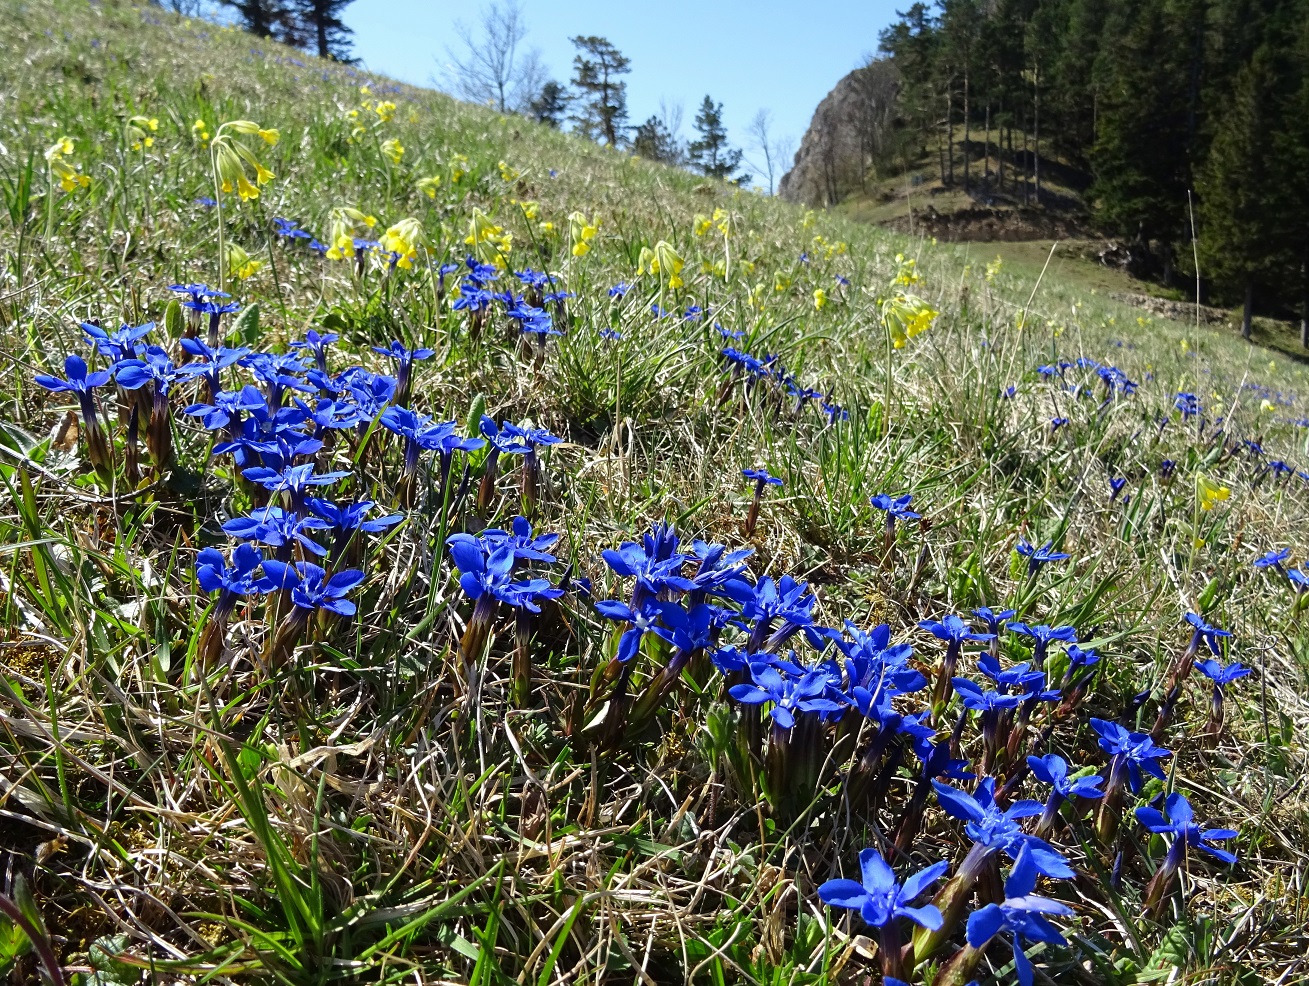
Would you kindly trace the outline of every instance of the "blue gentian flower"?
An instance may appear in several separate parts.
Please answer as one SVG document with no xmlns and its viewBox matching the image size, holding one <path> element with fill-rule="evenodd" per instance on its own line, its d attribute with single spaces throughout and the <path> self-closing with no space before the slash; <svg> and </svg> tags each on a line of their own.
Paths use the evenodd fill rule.
<svg viewBox="0 0 1309 986">
<path fill-rule="evenodd" d="M 984 859 L 1001 851 L 1015 859 L 1024 847 L 1028 848 L 1039 873 L 1055 879 L 1071 879 L 1074 875 L 1065 858 L 1043 841 L 1024 832 L 1018 823 L 1020 819 L 1041 814 L 1043 806 L 1036 801 L 1020 800 L 1003 809 L 994 800 L 995 778 L 988 777 L 981 779 L 973 795 L 938 781 L 933 781 L 940 805 L 950 815 L 965 822 L 965 831 L 974 842 L 974 849 L 965 860 L 960 872 L 976 878 Z"/>
<path fill-rule="evenodd" d="M 1027 763 L 1031 773 L 1040 781 L 1052 786 L 1034 834 L 1043 835 L 1054 827 L 1064 801 L 1079 797 L 1090 799 L 1097 799 L 1103 797 L 1104 792 L 1099 789 L 1103 779 L 1097 774 L 1069 779 L 1069 764 L 1057 754 L 1048 754 L 1042 757 L 1028 756 Z"/>
<path fill-rule="evenodd" d="M 340 337 L 338 333 L 330 333 L 320 334 L 315 330 L 311 329 L 306 332 L 306 338 L 302 341 L 294 341 L 288 344 L 291 349 L 307 349 L 313 356 L 318 370 L 323 373 L 327 373 L 327 362 L 326 353 L 329 345 L 338 341 Z"/>
<path fill-rule="evenodd" d="M 630 625 L 619 638 L 615 659 L 625 664 L 631 661 L 639 652 L 641 641 L 645 634 L 655 630 L 662 615 L 652 596 L 646 596 L 642 605 L 638 609 L 617 600 L 601 600 L 594 604 L 596 610 L 605 618 Z"/>
<path fill-rule="evenodd" d="M 977 956 L 996 935 L 1008 932 L 1013 935 L 1013 952 L 1016 975 L 1020 986 L 1033 986 L 1034 971 L 1023 947 L 1022 940 L 1066 946 L 1066 941 L 1046 915 L 1068 916 L 1072 914 L 1071 909 L 1059 902 L 1033 894 L 1040 872 L 1030 851 L 1024 849 L 1020 853 L 1005 884 L 1005 900 L 999 904 L 987 904 L 969 916 L 966 931 L 966 941 Z"/>
<path fill-rule="evenodd" d="M 610 298 L 622 299 L 630 289 L 630 285 L 625 282 L 619 282 L 609 288 L 607 293 Z"/>
<path fill-rule="evenodd" d="M 1237 856 L 1211 843 L 1237 838 L 1239 833 L 1230 829 L 1203 829 L 1194 821 L 1194 811 L 1184 795 L 1174 792 L 1165 799 L 1165 810 L 1167 817 L 1154 807 L 1148 806 L 1137 808 L 1135 813 L 1137 818 L 1146 829 L 1155 834 L 1172 836 L 1173 841 L 1164 868 L 1175 871 L 1184 858 L 1185 850 L 1188 846 L 1198 848 L 1222 862 L 1230 865 L 1236 862 Z"/>
<path fill-rule="evenodd" d="M 202 426 L 209 431 L 227 430 L 232 435 L 238 434 L 244 414 L 266 410 L 266 403 L 263 395 L 252 385 L 247 384 L 239 391 L 221 391 L 213 395 L 211 403 L 195 403 L 183 409 L 185 414 L 200 418 Z"/>
<path fill-rule="evenodd" d="M 534 537 L 531 523 L 525 517 L 515 516 L 511 523 L 512 533 L 498 529 L 489 529 L 481 532 L 480 538 L 490 551 L 503 546 L 512 546 L 517 560 L 553 563 L 558 559 L 548 551 L 559 539 L 559 534 L 545 534 Z"/>
<path fill-rule="evenodd" d="M 1023 539 L 1019 539 L 1015 547 L 1016 551 L 1022 556 L 1028 559 L 1029 576 L 1034 576 L 1041 567 L 1046 564 L 1067 559 L 1072 556 L 1066 553 L 1053 550 L 1053 543 L 1048 540 L 1044 546 L 1038 548 Z"/>
<path fill-rule="evenodd" d="M 826 905 L 857 910 L 866 925 L 880 929 L 902 917 L 934 931 L 941 926 L 942 916 L 938 908 L 930 904 L 920 907 L 911 905 L 947 872 L 949 863 L 943 861 L 932 865 L 907 878 L 902 884 L 897 882 L 894 872 L 876 849 L 868 848 L 860 853 L 861 882 L 848 879 L 829 879 L 818 888 L 818 896 Z"/>
<path fill-rule="evenodd" d="M 268 506 L 257 510 L 247 516 L 234 518 L 223 523 L 222 528 L 225 533 L 234 538 L 264 544 L 274 548 L 281 561 L 289 561 L 295 544 L 316 555 L 324 556 L 328 550 L 310 538 L 306 532 L 325 529 L 331 525 L 320 518 L 308 516 L 285 510 L 278 506 Z"/>
<path fill-rule="evenodd" d="M 777 729 L 788 730 L 795 726 L 795 712 L 835 712 L 843 708 L 839 703 L 825 697 L 829 686 L 829 678 L 820 670 L 809 671 L 799 678 L 786 677 L 774 666 L 754 663 L 750 668 L 752 682 L 732 686 L 728 692 L 735 700 L 748 705 L 772 703 L 770 714 Z"/>
<path fill-rule="evenodd" d="M 1093 717 L 1088 721 L 1099 737 L 1099 744 L 1111 758 L 1109 778 L 1105 790 L 1106 796 L 1117 791 L 1121 787 L 1125 774 L 1130 790 L 1135 794 L 1140 792 L 1143 781 L 1142 772 L 1166 781 L 1166 776 L 1159 761 L 1172 756 L 1172 752 L 1157 746 L 1149 734 L 1132 732 L 1119 724 Z"/>
<path fill-rule="evenodd" d="M 237 598 L 260 593 L 259 580 L 253 573 L 263 564 L 262 553 L 250 544 L 238 544 L 233 550 L 230 566 L 220 549 L 210 547 L 203 549 L 198 553 L 195 567 L 198 586 L 206 593 L 221 592 L 219 606 L 230 610 Z"/>
<path fill-rule="evenodd" d="M 282 238 L 297 239 L 312 239 L 312 234 L 299 228 L 298 223 L 289 219 L 278 217 L 273 217 L 274 235 Z"/>
<path fill-rule="evenodd" d="M 1219 642 L 1221 638 L 1228 638 L 1232 636 L 1231 632 L 1209 625 L 1203 618 L 1194 613 L 1188 612 L 1185 619 L 1193 628 L 1192 638 L 1187 651 L 1193 655 L 1199 648 L 1201 643 L 1206 644 L 1215 657 L 1221 657 L 1221 647 Z"/>
<path fill-rule="evenodd" d="M 93 323 L 83 322 L 80 326 L 89 342 L 96 351 L 106 356 L 114 363 L 137 356 L 142 348 L 137 343 L 154 329 L 156 323 L 150 322 L 137 326 L 131 326 L 124 324 L 117 330 L 110 332 Z"/>
<path fill-rule="evenodd" d="M 921 515 L 913 511 L 909 506 L 913 498 L 912 494 L 906 494 L 898 498 L 892 499 L 888 494 L 878 494 L 870 497 L 870 502 L 873 507 L 886 512 L 889 520 L 909 520 L 920 519 Z"/>
<path fill-rule="evenodd" d="M 403 403 L 407 398 L 410 391 L 412 368 L 414 362 L 428 359 L 435 355 L 435 350 L 429 348 L 407 349 L 400 341 L 392 341 L 388 347 L 372 347 L 373 351 L 396 360 L 398 367 L 396 377 L 397 382 L 396 393 L 397 402 Z"/>
<path fill-rule="evenodd" d="M 978 607 L 973 610 L 973 615 L 985 622 L 987 626 L 987 632 L 993 635 L 998 635 L 1001 631 L 1004 622 L 1010 619 L 1015 615 L 1015 611 L 1011 609 L 1003 610 L 997 612 L 988 607 Z"/>
<path fill-rule="evenodd" d="M 330 485 L 350 477 L 351 473 L 344 471 L 315 474 L 313 462 L 300 465 L 284 465 L 280 470 L 263 466 L 246 468 L 242 472 L 243 477 L 274 494 L 285 491 L 288 495 L 293 509 L 298 511 L 303 507 L 306 494 L 310 488 Z"/>
<path fill-rule="evenodd" d="M 364 580 L 364 573 L 357 569 L 348 569 L 336 572 L 329 577 L 323 568 L 310 562 L 287 563 L 270 559 L 264 561 L 265 578 L 264 582 L 265 592 L 273 589 L 290 590 L 290 599 L 298 609 L 310 612 L 320 609 L 345 617 L 353 616 L 356 611 L 356 604 L 345 597 Z"/>
</svg>

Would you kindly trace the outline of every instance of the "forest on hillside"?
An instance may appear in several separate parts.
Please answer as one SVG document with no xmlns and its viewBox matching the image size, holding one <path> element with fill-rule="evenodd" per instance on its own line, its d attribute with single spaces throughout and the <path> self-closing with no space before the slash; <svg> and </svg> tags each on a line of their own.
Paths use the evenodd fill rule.
<svg viewBox="0 0 1309 986">
<path fill-rule="evenodd" d="M 887 160 L 903 160 L 906 152 L 939 154 L 944 182 L 974 190 L 983 178 L 976 160 L 1022 162 L 1025 193 L 1041 203 L 1041 163 L 1055 161 L 1084 170 L 1091 178 L 1086 200 L 1098 228 L 1129 243 L 1140 273 L 1177 285 L 1195 281 L 1198 257 L 1202 293 L 1218 301 L 1245 305 L 1247 316 L 1254 307 L 1271 312 L 1309 312 L 1309 0 L 942 0 L 934 7 L 917 2 L 881 35 L 881 48 L 900 78 L 896 127 L 879 151 Z"/>
</svg>

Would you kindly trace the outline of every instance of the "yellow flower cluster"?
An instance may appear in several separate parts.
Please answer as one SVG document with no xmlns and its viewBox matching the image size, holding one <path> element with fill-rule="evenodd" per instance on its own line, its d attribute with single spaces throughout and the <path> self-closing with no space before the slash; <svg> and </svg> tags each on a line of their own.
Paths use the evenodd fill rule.
<svg viewBox="0 0 1309 986">
<path fill-rule="evenodd" d="M 827 294 L 823 288 L 817 288 L 814 292 L 814 303 L 816 310 L 822 310 L 827 303 Z"/>
<path fill-rule="evenodd" d="M 916 260 L 912 258 L 907 258 L 902 254 L 895 255 L 896 275 L 892 282 L 893 286 L 902 287 L 911 287 L 919 284 L 923 281 L 916 268 Z"/>
<path fill-rule="evenodd" d="M 329 247 L 325 257 L 332 260 L 350 259 L 355 255 L 354 242 L 355 236 L 368 237 L 377 222 L 376 218 L 350 206 L 341 206 L 332 209 L 329 216 L 331 229 Z"/>
<path fill-rule="evenodd" d="M 73 138 L 62 136 L 43 153 L 52 176 L 58 179 L 62 190 L 67 193 L 79 187 L 88 187 L 91 179 L 78 171 L 76 165 L 68 159 L 75 153 Z"/>
<path fill-rule="evenodd" d="M 985 280 L 989 283 L 993 282 L 1001 271 L 1003 263 L 1001 257 L 997 256 L 994 260 L 988 263 L 985 270 Z"/>
<path fill-rule="evenodd" d="M 727 211 L 721 208 L 716 208 L 711 216 L 706 216 L 702 214 L 696 214 L 693 219 L 693 231 L 696 236 L 703 236 L 715 229 L 725 237 L 730 233 L 731 216 Z"/>
<path fill-rule="evenodd" d="M 129 118 L 126 125 L 126 134 L 133 151 L 142 151 L 153 146 L 155 140 L 151 135 L 158 130 L 159 122 L 157 118 L 149 118 L 137 115 Z"/>
<path fill-rule="evenodd" d="M 812 242 L 816 253 L 821 252 L 825 260 L 830 261 L 836 256 L 846 254 L 848 250 L 847 244 L 843 241 L 829 242 L 822 234 L 814 235 Z"/>
<path fill-rule="evenodd" d="M 199 143 L 201 147 L 208 148 L 210 139 L 210 134 L 207 125 L 203 119 L 196 119 L 191 126 L 192 139 Z"/>
<path fill-rule="evenodd" d="M 405 149 L 399 140 L 395 138 L 391 138 L 381 143 L 381 152 L 395 165 L 401 164 Z"/>
<path fill-rule="evenodd" d="M 601 220 L 598 215 L 589 221 L 582 212 L 574 212 L 568 216 L 570 237 L 572 244 L 571 252 L 573 256 L 581 257 L 589 253 L 592 247 L 592 241 L 598 234 Z"/>
<path fill-rule="evenodd" d="M 416 183 L 416 188 L 430 199 L 435 200 L 437 192 L 442 180 L 439 176 L 432 176 L 419 179 Z"/>
<path fill-rule="evenodd" d="M 450 158 L 449 165 L 451 182 L 457 184 L 471 171 L 471 165 L 468 158 L 461 154 L 455 154 Z"/>
<path fill-rule="evenodd" d="M 257 158 L 245 143 L 236 139 L 236 135 L 257 135 L 270 147 L 279 141 L 279 132 L 272 128 L 262 128 L 256 123 L 246 120 L 235 120 L 221 124 L 210 142 L 210 147 L 214 157 L 214 165 L 221 192 L 229 194 L 235 191 L 243 202 L 259 197 L 259 187 L 276 177 Z M 254 170 L 254 181 L 253 185 L 247 176 L 247 165 Z"/>
<path fill-rule="evenodd" d="M 895 349 L 904 348 L 908 341 L 930 328 L 939 312 L 931 307 L 927 302 L 913 295 L 900 293 L 882 303 L 882 320 Z"/>
<path fill-rule="evenodd" d="M 637 276 L 647 272 L 660 277 L 661 282 L 667 281 L 667 286 L 673 289 L 681 288 L 684 284 L 680 274 L 684 267 L 684 260 L 668 242 L 661 240 L 656 243 L 655 248 L 643 247 L 638 258 Z"/>
<path fill-rule="evenodd" d="M 469 225 L 469 232 L 464 241 L 478 259 L 485 263 L 492 263 L 504 270 L 508 265 L 508 256 L 512 249 L 513 234 L 493 223 L 488 216 L 479 209 L 474 207 Z"/>
<path fill-rule="evenodd" d="M 1196 474 L 1196 488 L 1197 502 L 1200 510 L 1208 512 L 1214 510 L 1217 504 L 1230 498 L 1231 492 L 1229 488 L 1218 484 L 1201 473 Z"/>
<path fill-rule="evenodd" d="M 498 170 L 503 181 L 510 183 L 517 181 L 521 174 L 520 170 L 510 167 L 504 160 L 500 160 L 497 165 Z"/>
<path fill-rule="evenodd" d="M 379 239 L 383 249 L 399 255 L 396 265 L 407 270 L 412 267 L 419 247 L 427 248 L 429 242 L 422 226 L 416 218 L 405 218 L 388 228 Z"/>
<path fill-rule="evenodd" d="M 229 276 L 242 280 L 246 280 L 255 274 L 262 266 L 262 261 L 252 258 L 249 253 L 238 245 L 229 243 L 227 247 L 227 255 Z"/>
</svg>

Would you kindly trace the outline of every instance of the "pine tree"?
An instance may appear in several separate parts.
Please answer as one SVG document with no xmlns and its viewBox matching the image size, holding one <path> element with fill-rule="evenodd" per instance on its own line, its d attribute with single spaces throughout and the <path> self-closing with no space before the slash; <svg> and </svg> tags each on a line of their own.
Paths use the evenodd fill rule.
<svg viewBox="0 0 1309 986">
<path fill-rule="evenodd" d="M 632 141 L 632 150 L 640 156 L 669 165 L 679 165 L 683 158 L 683 152 L 679 142 L 660 116 L 652 115 L 646 121 L 635 128 Z"/>
<path fill-rule="evenodd" d="M 722 103 L 715 104 L 710 96 L 706 95 L 695 118 L 694 127 L 701 137 L 688 145 L 688 156 L 693 166 L 708 177 L 729 179 L 738 168 L 743 156 L 743 151 L 728 146 L 726 129 L 722 121 Z M 745 181 L 747 176 L 736 180 Z"/>
<path fill-rule="evenodd" d="M 574 60 L 574 76 L 572 84 L 577 93 L 576 100 L 579 108 L 572 117 L 577 132 L 593 140 L 603 139 L 609 146 L 616 147 L 623 143 L 627 117 L 626 84 L 617 77 L 630 72 L 630 61 L 605 38 L 593 36 L 578 36 L 571 39 L 578 52 Z"/>
<path fill-rule="evenodd" d="M 1200 244 L 1202 268 L 1220 287 L 1240 293 L 1243 300 L 1242 336 L 1250 338 L 1255 289 L 1260 279 L 1272 273 L 1279 258 L 1273 231 L 1277 228 L 1282 184 L 1270 163 L 1268 135 L 1273 128 L 1277 80 L 1271 51 L 1264 46 L 1238 75 L 1235 88 L 1212 143 L 1200 180 Z"/>
<path fill-rule="evenodd" d="M 289 41 L 295 41 L 295 21 L 289 8 L 280 0 L 219 0 L 222 4 L 235 12 L 243 29 L 258 37 Z"/>
<path fill-rule="evenodd" d="M 347 63 L 355 61 L 351 53 L 353 32 L 340 17 L 352 0 L 295 0 L 295 14 L 303 26 L 307 38 L 304 46 L 313 51 L 320 57 Z"/>
<path fill-rule="evenodd" d="M 529 103 L 529 112 L 536 121 L 557 129 L 561 126 L 570 98 L 566 87 L 555 81 L 551 80 L 544 83 L 539 92 Z"/>
</svg>

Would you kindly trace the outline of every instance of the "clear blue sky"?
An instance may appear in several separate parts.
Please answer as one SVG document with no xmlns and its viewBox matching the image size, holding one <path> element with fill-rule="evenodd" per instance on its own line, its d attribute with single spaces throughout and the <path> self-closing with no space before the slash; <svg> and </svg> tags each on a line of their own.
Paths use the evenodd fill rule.
<svg viewBox="0 0 1309 986">
<path fill-rule="evenodd" d="M 631 74 L 627 77 L 629 110 L 632 124 L 658 112 L 661 99 L 684 104 L 683 139 L 689 135 L 695 110 L 706 93 L 724 104 L 724 117 L 734 144 L 746 145 L 745 127 L 761 107 L 773 111 L 775 133 L 800 140 L 815 107 L 835 82 L 876 49 L 879 31 L 895 17 L 896 0 L 836 0 L 802 3 L 759 0 L 751 3 L 710 0 L 522 0 L 530 47 L 539 48 L 552 76 L 564 82 L 570 78 L 574 50 L 568 39 L 578 34 L 604 36 L 631 59 Z M 441 76 L 448 46 L 456 46 L 455 20 L 476 27 L 485 4 L 482 0 L 443 4 L 432 0 L 354 0 L 344 17 L 355 33 L 355 51 L 369 69 L 413 84 L 428 85 Z"/>
</svg>

